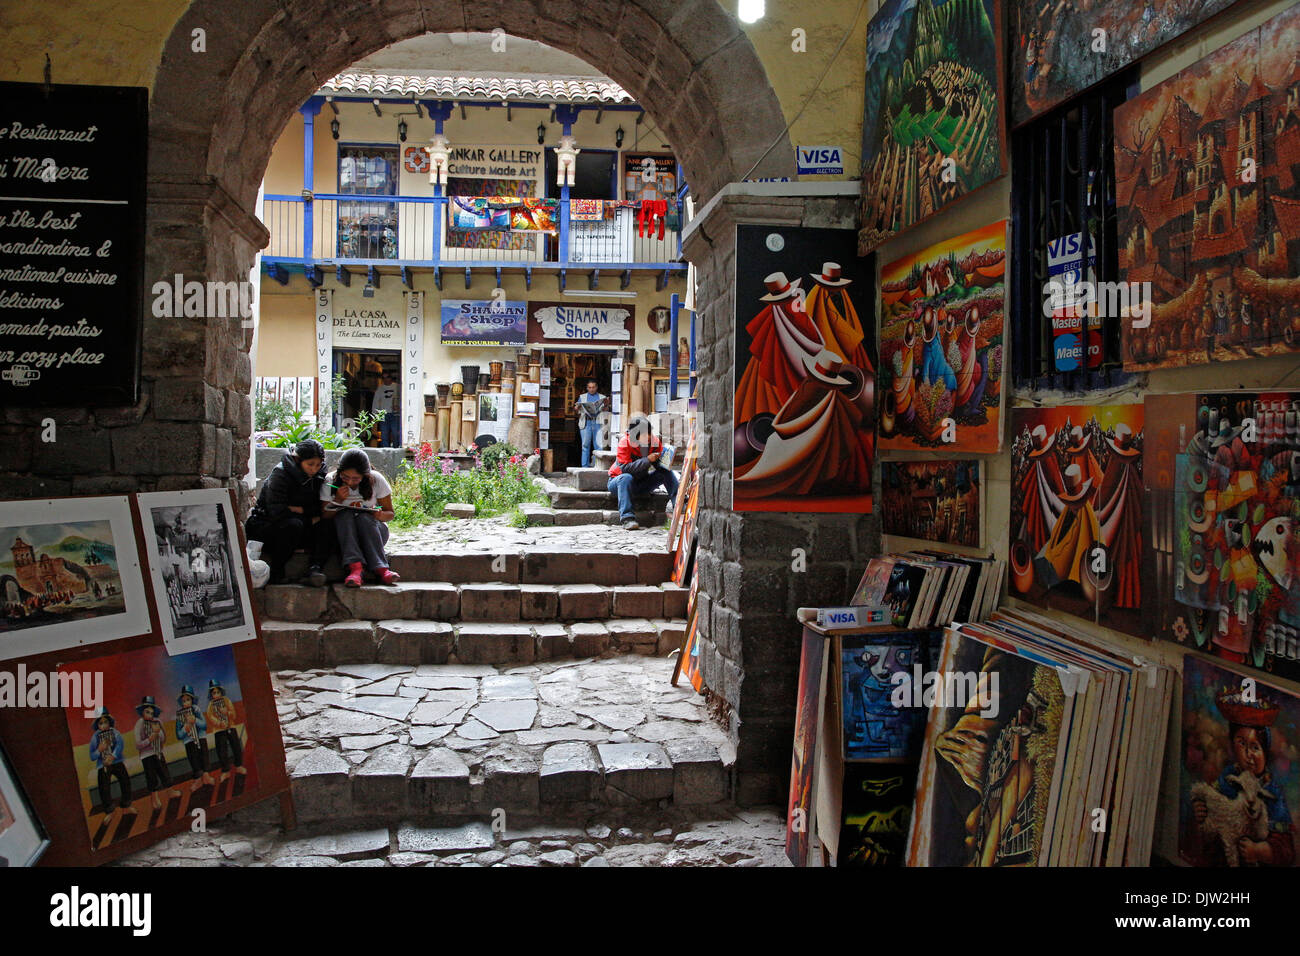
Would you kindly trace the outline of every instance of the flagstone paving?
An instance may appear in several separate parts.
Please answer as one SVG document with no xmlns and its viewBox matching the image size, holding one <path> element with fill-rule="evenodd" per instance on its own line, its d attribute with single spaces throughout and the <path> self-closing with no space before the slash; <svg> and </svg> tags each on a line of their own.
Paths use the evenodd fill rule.
<svg viewBox="0 0 1300 956">
<path fill-rule="evenodd" d="M 511 527 L 508 515 L 485 519 L 445 521 L 393 532 L 388 547 L 389 553 L 401 553 L 442 550 L 453 545 L 468 551 L 495 552 L 534 547 L 543 550 L 562 548 L 601 551 L 615 550 L 633 553 L 665 547 L 666 529 L 663 524 L 634 531 L 625 531 L 619 526 L 599 525 Z"/>
</svg>

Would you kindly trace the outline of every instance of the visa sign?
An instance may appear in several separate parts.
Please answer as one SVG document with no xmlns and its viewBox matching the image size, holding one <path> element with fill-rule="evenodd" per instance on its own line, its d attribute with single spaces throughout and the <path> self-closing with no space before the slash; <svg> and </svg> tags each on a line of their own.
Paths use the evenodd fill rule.
<svg viewBox="0 0 1300 956">
<path fill-rule="evenodd" d="M 843 153 L 840 147 L 818 146 L 796 147 L 797 159 L 797 172 L 801 175 L 844 175 Z"/>
</svg>

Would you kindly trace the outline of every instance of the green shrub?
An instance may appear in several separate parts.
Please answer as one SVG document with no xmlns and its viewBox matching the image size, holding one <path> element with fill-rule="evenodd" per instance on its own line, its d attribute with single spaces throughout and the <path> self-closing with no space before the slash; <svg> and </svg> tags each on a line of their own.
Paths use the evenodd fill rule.
<svg viewBox="0 0 1300 956">
<path fill-rule="evenodd" d="M 408 463 L 393 482 L 394 522 L 395 527 L 411 527 L 439 519 L 448 503 L 471 503 L 476 505 L 476 517 L 490 517 L 515 510 L 520 503 L 547 500 L 539 484 L 516 453 L 490 468 L 481 461 L 473 469 L 458 471 L 450 461 L 422 455 L 415 464 Z"/>
</svg>

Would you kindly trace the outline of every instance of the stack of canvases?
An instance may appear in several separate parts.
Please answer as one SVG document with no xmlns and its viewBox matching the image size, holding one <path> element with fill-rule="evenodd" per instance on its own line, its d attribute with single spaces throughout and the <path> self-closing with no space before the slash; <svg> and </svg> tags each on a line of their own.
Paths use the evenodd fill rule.
<svg viewBox="0 0 1300 956">
<path fill-rule="evenodd" d="M 1174 685 L 1172 669 L 1136 664 L 1068 625 L 1029 613 L 998 611 L 985 624 L 963 624 L 947 629 L 937 672 L 921 702 L 933 704 L 927 727 L 907 856 L 908 866 L 1103 866 L 1146 865 L 1149 861 L 1168 713 Z"/>
<path fill-rule="evenodd" d="M 998 604 L 1006 563 L 1000 559 L 967 557 L 938 551 L 914 551 L 872 557 L 853 597 L 854 606 L 888 607 L 892 626 L 909 628 L 928 628 L 956 621 L 982 621 Z"/>
</svg>

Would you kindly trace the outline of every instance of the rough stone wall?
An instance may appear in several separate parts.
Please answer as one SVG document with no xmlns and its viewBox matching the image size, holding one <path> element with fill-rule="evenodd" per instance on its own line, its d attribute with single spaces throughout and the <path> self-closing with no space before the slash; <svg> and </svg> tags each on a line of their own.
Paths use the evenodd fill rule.
<svg viewBox="0 0 1300 956">
<path fill-rule="evenodd" d="M 847 600 L 868 557 L 879 550 L 879 521 L 870 515 L 734 513 L 731 509 L 736 224 L 741 223 L 853 229 L 853 199 L 727 196 L 695 228 L 686 245 L 687 255 L 701 272 L 698 294 L 699 436 L 703 480 L 699 522 L 699 633 L 702 674 L 709 688 L 727 701 L 731 712 L 731 732 L 737 743 L 737 800 L 746 804 L 783 799 L 789 776 L 800 645 L 795 613 L 798 607 L 836 605 Z M 805 571 L 794 570 L 800 549 L 805 557 Z"/>
</svg>

